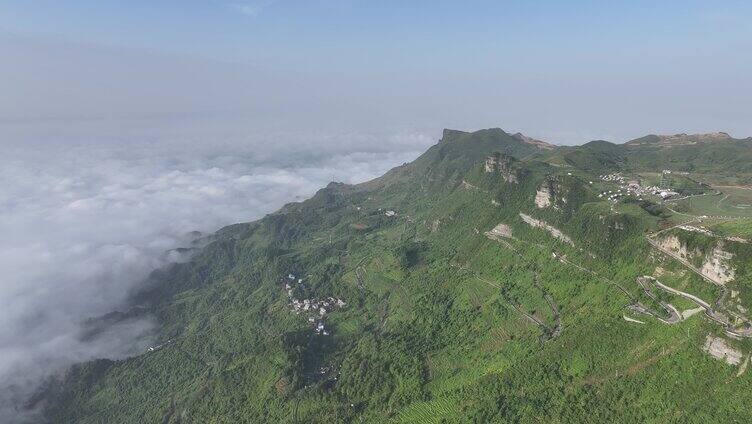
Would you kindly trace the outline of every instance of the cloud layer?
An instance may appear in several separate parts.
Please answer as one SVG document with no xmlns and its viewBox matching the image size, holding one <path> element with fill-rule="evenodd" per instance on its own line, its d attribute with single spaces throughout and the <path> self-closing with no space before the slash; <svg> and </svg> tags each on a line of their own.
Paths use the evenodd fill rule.
<svg viewBox="0 0 752 424">
<path fill-rule="evenodd" d="M 154 324 L 147 318 L 128 322 L 92 340 L 81 338 L 81 325 L 86 319 L 122 308 L 128 296 L 150 271 L 171 260 L 164 251 L 187 243 L 189 231 L 212 232 L 224 225 L 256 219 L 292 200 L 302 200 L 330 181 L 359 182 L 379 175 L 391 167 L 412 159 L 432 141 L 422 134 L 375 135 L 371 134 L 277 134 L 250 140 L 210 144 L 179 142 L 81 143 L 8 145 L 0 164 L 0 180 L 11 183 L 0 186 L 0 266 L 4 273 L 0 285 L 0 376 L 0 420 L 5 421 L 42 378 L 72 363 L 99 357 L 117 358 L 142 352 L 148 344 L 148 333 Z"/>
</svg>

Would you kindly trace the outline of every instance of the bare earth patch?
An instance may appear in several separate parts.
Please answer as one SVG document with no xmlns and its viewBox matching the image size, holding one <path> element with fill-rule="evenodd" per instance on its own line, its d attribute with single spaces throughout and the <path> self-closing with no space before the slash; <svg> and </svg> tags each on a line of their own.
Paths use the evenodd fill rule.
<svg viewBox="0 0 752 424">
<path fill-rule="evenodd" d="M 524 222 L 533 227 L 542 228 L 549 232 L 552 236 L 574 247 L 574 243 L 571 239 L 556 228 L 548 224 L 544 221 L 536 219 L 530 216 L 523 213 L 518 213 Z"/>
<path fill-rule="evenodd" d="M 703 350 L 710 354 L 713 357 L 720 360 L 724 360 L 727 364 L 734 365 L 740 365 L 743 355 L 741 351 L 727 345 L 725 340 L 720 337 L 715 337 L 709 334 L 706 339 L 705 345 L 703 346 Z"/>
<path fill-rule="evenodd" d="M 484 233 L 488 238 L 494 240 L 498 240 L 502 238 L 513 238 L 511 228 L 505 224 L 501 223 L 492 229 Z"/>
<path fill-rule="evenodd" d="M 549 188 L 545 185 L 544 185 L 538 189 L 536 193 L 535 200 L 535 204 L 537 208 L 548 208 L 551 204 L 551 194 Z"/>
</svg>

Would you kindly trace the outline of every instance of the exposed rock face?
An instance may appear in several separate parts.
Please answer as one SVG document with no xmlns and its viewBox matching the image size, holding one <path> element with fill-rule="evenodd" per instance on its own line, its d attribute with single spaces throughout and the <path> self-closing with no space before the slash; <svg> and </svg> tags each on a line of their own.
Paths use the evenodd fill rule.
<svg viewBox="0 0 752 424">
<path fill-rule="evenodd" d="M 549 185 L 544 183 L 536 192 L 535 200 L 535 204 L 537 208 L 546 208 L 552 205 L 552 200 L 551 202 L 552 195 L 552 191 Z"/>
<path fill-rule="evenodd" d="M 486 173 L 491 173 L 495 172 L 497 164 L 497 157 L 492 155 L 487 157 L 484 164 L 484 169 Z"/>
<path fill-rule="evenodd" d="M 674 253 L 680 257 L 685 260 L 689 260 L 690 256 L 686 246 L 681 243 L 677 236 L 673 235 L 668 235 L 670 236 L 665 237 L 658 241 L 658 243 L 661 247 Z"/>
<path fill-rule="evenodd" d="M 523 213 L 519 213 L 519 215 L 525 223 L 533 227 L 537 228 L 541 228 L 547 231 L 554 237 L 563 242 L 574 246 L 574 243 L 571 239 L 556 228 L 548 224 L 544 221 L 536 219 L 530 216 Z"/>
<path fill-rule="evenodd" d="M 709 252 L 704 255 L 702 264 L 699 269 L 702 274 L 717 283 L 723 285 L 735 279 L 735 270 L 730 264 L 730 260 L 734 257 L 731 253 L 724 251 L 720 242 Z M 699 250 L 689 251 L 676 235 L 668 235 L 657 242 L 664 249 L 674 253 L 679 257 L 689 262 L 694 258 L 703 255 Z"/>
<path fill-rule="evenodd" d="M 487 157 L 484 163 L 484 168 L 485 172 L 490 173 L 498 172 L 506 182 L 517 183 L 518 179 L 516 173 L 511 166 L 513 158 L 511 156 L 504 154 L 497 153 Z"/>
<path fill-rule="evenodd" d="M 706 339 L 705 345 L 703 346 L 703 350 L 710 354 L 713 357 L 720 360 L 724 360 L 728 365 L 740 365 L 743 356 L 742 352 L 732 347 L 728 346 L 723 338 L 713 336 L 709 334 Z"/>
<path fill-rule="evenodd" d="M 701 269 L 701 272 L 708 277 L 722 284 L 725 284 L 734 280 L 735 274 L 735 270 L 728 265 L 728 262 L 733 258 L 733 254 L 722 250 L 720 246 L 716 246 L 706 257 Z"/>
<path fill-rule="evenodd" d="M 550 207 L 557 208 L 557 203 L 566 203 L 567 199 L 564 195 L 565 190 L 554 177 L 548 177 L 539 187 L 536 192 L 536 195 L 534 201 L 537 208 L 542 209 Z"/>
<path fill-rule="evenodd" d="M 502 238 L 513 238 L 511 228 L 505 224 L 501 223 L 492 229 L 484 233 L 488 238 L 494 240 L 498 240 Z"/>
</svg>

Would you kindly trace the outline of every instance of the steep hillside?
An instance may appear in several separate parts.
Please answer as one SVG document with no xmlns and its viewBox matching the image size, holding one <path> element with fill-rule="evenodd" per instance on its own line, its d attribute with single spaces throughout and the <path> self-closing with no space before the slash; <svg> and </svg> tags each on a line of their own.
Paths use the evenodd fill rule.
<svg viewBox="0 0 752 424">
<path fill-rule="evenodd" d="M 134 308 L 154 315 L 161 325 L 153 348 L 138 356 L 119 361 L 101 360 L 78 365 L 48 385 L 39 402 L 50 422 L 104 423 L 371 422 L 739 422 L 752 415 L 752 382 L 745 370 L 752 347 L 746 311 L 752 304 L 748 269 L 737 262 L 750 257 L 746 242 L 687 230 L 657 197 L 628 192 L 615 198 L 603 195 L 621 189 L 619 178 L 603 177 L 644 163 L 634 148 L 596 141 L 577 148 L 558 148 L 495 128 L 471 133 L 445 130 L 441 141 L 412 163 L 397 167 L 378 179 L 355 186 L 333 183 L 302 203 L 293 203 L 257 221 L 223 228 L 191 261 L 154 272 L 146 290 L 134 297 Z M 734 301 L 723 300 L 726 291 L 692 270 L 709 262 L 736 271 L 727 291 Z M 675 246 L 695 255 L 676 259 L 669 248 Z M 715 305 L 704 310 L 692 297 Z"/>
</svg>

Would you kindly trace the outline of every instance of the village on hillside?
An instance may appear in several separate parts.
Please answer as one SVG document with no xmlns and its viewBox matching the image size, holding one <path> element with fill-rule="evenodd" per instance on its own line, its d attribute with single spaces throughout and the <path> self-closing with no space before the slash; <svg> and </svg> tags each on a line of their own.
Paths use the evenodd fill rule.
<svg viewBox="0 0 752 424">
<path fill-rule="evenodd" d="M 346 302 L 341 299 L 332 297 L 331 296 L 324 299 L 308 298 L 298 299 L 296 296 L 296 289 L 304 290 L 305 284 L 302 278 L 298 278 L 291 272 L 288 276 L 281 279 L 279 284 L 283 285 L 288 297 L 291 310 L 298 315 L 302 314 L 306 316 L 308 322 L 316 334 L 326 336 L 330 334 L 330 330 L 326 327 L 325 320 L 328 313 L 338 308 L 342 308 L 346 306 Z"/>
</svg>

